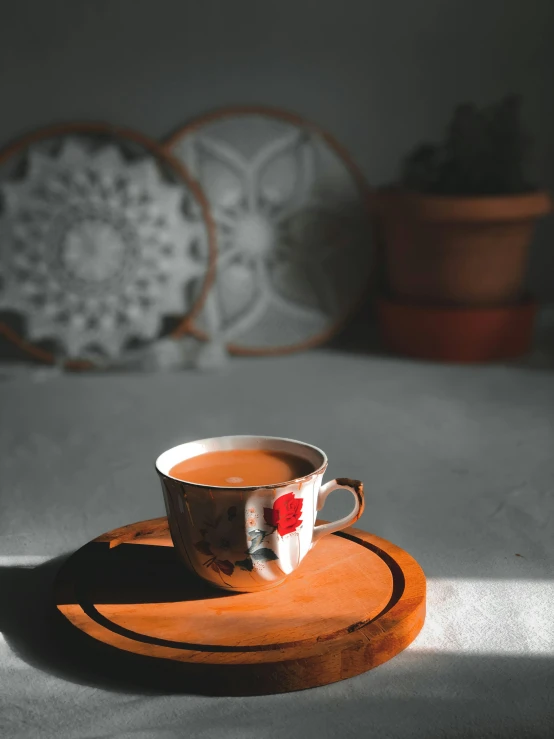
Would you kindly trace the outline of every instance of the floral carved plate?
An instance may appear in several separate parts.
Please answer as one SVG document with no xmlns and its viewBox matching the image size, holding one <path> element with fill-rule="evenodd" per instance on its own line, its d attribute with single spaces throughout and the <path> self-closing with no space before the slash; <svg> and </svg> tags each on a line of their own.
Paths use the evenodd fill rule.
<svg viewBox="0 0 554 739">
<path fill-rule="evenodd" d="M 372 267 L 372 231 L 368 208 L 369 190 L 361 173 L 337 142 L 317 127 L 292 114 L 264 108 L 230 108 L 199 119 L 182 128 L 167 141 L 167 150 L 187 166 L 206 194 L 216 226 L 219 251 L 215 281 L 194 324 L 198 335 L 223 342 L 233 354 L 270 354 L 283 353 L 319 344 L 336 332 L 365 295 Z"/>
<path fill-rule="evenodd" d="M 206 199 L 183 165 L 142 134 L 101 124 L 72 124 L 45 129 L 20 140 L 0 154 L 0 332 L 38 359 L 74 366 L 108 363 L 124 354 L 126 350 L 148 344 L 163 335 L 182 332 L 188 321 L 201 307 L 211 279 L 215 260 L 215 231 Z"/>
</svg>

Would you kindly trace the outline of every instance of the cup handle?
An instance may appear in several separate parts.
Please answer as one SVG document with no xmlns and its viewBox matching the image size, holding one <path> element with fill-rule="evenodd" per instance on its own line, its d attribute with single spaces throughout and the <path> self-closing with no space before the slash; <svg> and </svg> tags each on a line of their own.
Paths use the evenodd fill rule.
<svg viewBox="0 0 554 739">
<path fill-rule="evenodd" d="M 363 484 L 361 481 L 348 478 L 337 478 L 328 482 L 321 487 L 318 495 L 317 506 L 318 511 L 322 509 L 329 494 L 338 489 L 345 489 L 350 491 L 354 497 L 355 501 L 355 505 L 353 511 L 348 515 L 333 522 L 318 525 L 314 526 L 312 542 L 312 546 L 324 536 L 346 528 L 357 521 L 361 516 L 363 512 L 365 503 L 364 499 Z"/>
</svg>

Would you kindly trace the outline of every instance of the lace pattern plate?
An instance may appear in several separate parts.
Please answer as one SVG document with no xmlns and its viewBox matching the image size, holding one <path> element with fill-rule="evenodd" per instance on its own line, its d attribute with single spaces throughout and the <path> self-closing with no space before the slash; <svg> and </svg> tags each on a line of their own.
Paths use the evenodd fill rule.
<svg viewBox="0 0 554 739">
<path fill-rule="evenodd" d="M 241 354 L 268 354 L 283 353 L 319 344 L 335 333 L 366 293 L 372 266 L 372 235 L 368 207 L 368 188 L 359 170 L 332 137 L 294 115 L 274 110 L 254 108 L 234 108 L 213 113 L 184 127 L 167 141 L 167 150 L 187 166 L 206 194 L 217 229 L 218 257 L 216 277 L 202 310 L 193 322 L 198 335 L 226 345 L 231 352 Z"/>
<path fill-rule="evenodd" d="M 205 198 L 184 167 L 144 135 L 99 124 L 75 124 L 43 130 L 17 142 L 0 155 L 0 331 L 38 359 L 78 366 L 112 361 L 169 333 L 179 333 L 202 304 L 215 264 L 215 233 Z"/>
</svg>

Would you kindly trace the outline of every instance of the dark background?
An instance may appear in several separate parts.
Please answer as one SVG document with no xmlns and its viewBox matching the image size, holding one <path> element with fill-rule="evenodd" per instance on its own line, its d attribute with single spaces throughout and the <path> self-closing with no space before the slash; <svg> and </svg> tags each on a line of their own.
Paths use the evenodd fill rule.
<svg viewBox="0 0 554 739">
<path fill-rule="evenodd" d="M 417 142 L 439 138 L 454 106 L 465 99 L 484 105 L 509 92 L 523 93 L 527 123 L 535 136 L 533 173 L 542 185 L 554 186 L 554 0 L 282 0 L 278 3 L 261 0 L 22 0 L 16 3 L 0 1 L 0 145 L 30 129 L 62 120 L 97 119 L 136 128 L 159 139 L 194 115 L 224 105 L 257 103 L 289 108 L 329 129 L 347 147 L 374 186 L 395 178 L 401 156 Z M 529 284 L 540 299 L 554 301 L 554 222 L 540 224 L 530 263 Z"/>
</svg>

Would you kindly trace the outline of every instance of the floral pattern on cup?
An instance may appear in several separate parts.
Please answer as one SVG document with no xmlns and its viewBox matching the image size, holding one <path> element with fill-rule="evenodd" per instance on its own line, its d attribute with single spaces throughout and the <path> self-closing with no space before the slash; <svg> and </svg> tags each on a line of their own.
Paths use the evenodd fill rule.
<svg viewBox="0 0 554 739">
<path fill-rule="evenodd" d="M 363 483 L 349 478 L 336 478 L 322 485 L 328 459 L 322 451 L 308 444 L 282 438 L 239 435 L 213 438 L 181 444 L 162 453 L 156 461 L 156 469 L 160 478 L 173 543 L 179 557 L 187 569 L 215 587 L 240 593 L 257 592 L 279 585 L 298 568 L 308 553 L 321 538 L 344 529 L 356 521 L 364 511 Z M 213 488 L 175 479 L 168 473 L 178 461 L 198 455 L 202 451 L 216 451 L 229 448 L 236 449 L 257 448 L 296 454 L 310 461 L 314 471 L 306 477 L 273 486 Z M 337 489 L 347 489 L 356 500 L 350 515 L 329 523 L 316 524 L 317 514 L 330 494 Z"/>
<path fill-rule="evenodd" d="M 214 572 L 232 576 L 235 566 L 229 558 L 233 556 L 232 552 L 235 548 L 237 510 L 236 506 L 230 506 L 225 515 L 221 514 L 216 517 L 208 516 L 204 519 L 204 527 L 198 530 L 203 538 L 194 544 L 197 551 L 207 556 L 204 566 L 210 567 Z"/>
<path fill-rule="evenodd" d="M 258 528 L 247 531 L 248 539 L 248 547 L 245 559 L 237 561 L 234 564 L 241 569 L 250 572 L 254 569 L 265 564 L 266 562 L 278 560 L 278 556 L 275 551 L 267 546 L 267 542 L 263 541 L 276 530 L 268 531 Z"/>
<path fill-rule="evenodd" d="M 244 559 L 232 561 L 233 553 L 236 549 L 237 517 L 237 506 L 230 506 L 225 514 L 206 518 L 203 528 L 199 529 L 202 539 L 194 544 L 196 550 L 208 558 L 201 564 L 216 572 L 230 577 L 237 568 L 250 572 L 267 562 L 279 560 L 277 553 L 267 545 L 266 538 L 275 533 L 282 537 L 296 531 L 302 524 L 303 499 L 290 492 L 279 497 L 271 508 L 264 508 L 264 519 L 270 531 L 257 526 L 256 515 L 253 508 L 248 510 L 247 527 L 248 545 Z"/>
<path fill-rule="evenodd" d="M 272 508 L 264 508 L 264 518 L 267 524 L 277 529 L 278 534 L 282 537 L 289 533 L 293 533 L 302 523 L 300 516 L 302 515 L 303 499 L 299 497 L 295 497 L 293 492 L 289 492 L 279 497 L 275 502 Z"/>
</svg>

